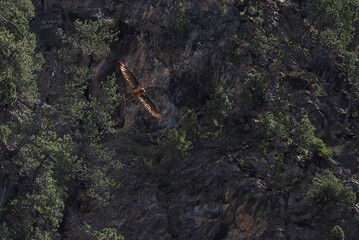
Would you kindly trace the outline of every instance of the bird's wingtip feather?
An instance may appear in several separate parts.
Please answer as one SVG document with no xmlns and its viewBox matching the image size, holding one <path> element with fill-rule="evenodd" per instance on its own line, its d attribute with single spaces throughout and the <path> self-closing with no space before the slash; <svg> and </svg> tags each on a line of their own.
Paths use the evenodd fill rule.
<svg viewBox="0 0 359 240">
<path fill-rule="evenodd" d="M 118 61 L 121 66 L 126 66 L 125 61 L 124 63 L 123 59 L 119 59 Z"/>
</svg>

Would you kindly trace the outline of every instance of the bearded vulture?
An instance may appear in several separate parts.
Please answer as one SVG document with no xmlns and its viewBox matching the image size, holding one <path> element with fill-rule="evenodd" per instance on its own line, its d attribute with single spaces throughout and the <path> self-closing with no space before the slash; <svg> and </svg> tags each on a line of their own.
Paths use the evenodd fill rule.
<svg viewBox="0 0 359 240">
<path fill-rule="evenodd" d="M 147 94 L 145 90 L 139 83 L 136 77 L 133 73 L 128 67 L 125 63 L 124 61 L 120 60 L 119 59 L 120 69 L 124 78 L 133 90 L 133 92 L 125 95 L 125 100 L 130 100 L 136 97 L 142 104 L 149 113 L 154 117 L 160 120 L 161 116 L 156 106 L 149 96 Z"/>
</svg>

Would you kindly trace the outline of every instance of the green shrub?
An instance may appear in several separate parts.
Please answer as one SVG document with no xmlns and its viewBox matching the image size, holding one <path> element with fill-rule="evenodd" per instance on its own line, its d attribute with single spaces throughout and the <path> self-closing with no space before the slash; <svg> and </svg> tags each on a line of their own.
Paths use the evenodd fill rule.
<svg viewBox="0 0 359 240">
<path fill-rule="evenodd" d="M 171 156 L 174 160 L 179 160 L 189 156 L 189 152 L 199 140 L 200 131 L 197 116 L 194 110 L 189 109 L 185 115 L 181 119 L 181 124 L 173 128 L 167 127 L 163 132 L 163 138 L 158 141 L 158 145 L 148 145 L 144 146 L 133 141 L 131 142 L 129 147 L 130 151 L 130 155 L 133 160 L 137 161 L 137 165 L 139 168 L 137 172 L 142 174 L 144 170 L 158 176 L 164 175 L 165 169 L 166 168 L 155 160 L 167 154 Z M 145 136 L 138 136 L 141 138 L 145 138 Z"/>
<path fill-rule="evenodd" d="M 233 51 L 232 51 L 234 59 L 235 59 L 241 62 L 245 57 L 246 55 L 246 51 L 243 51 L 242 48 L 246 48 L 249 47 L 250 43 L 249 43 L 244 40 L 239 38 L 238 35 L 235 35 L 233 39 Z"/>
<path fill-rule="evenodd" d="M 319 156 L 323 158 L 328 161 L 332 161 L 332 152 L 327 149 L 323 141 L 315 136 L 315 132 L 316 128 L 312 125 L 307 113 L 304 109 L 302 109 L 301 116 L 301 121 L 294 121 L 294 127 L 291 132 L 292 139 L 294 144 L 297 145 L 298 149 L 304 153 L 305 158 L 309 159 L 315 156 Z"/>
<path fill-rule="evenodd" d="M 341 211 L 349 211 L 354 207 L 356 199 L 356 195 L 353 191 L 351 186 L 347 186 L 343 185 L 342 181 L 333 175 L 333 174 L 330 170 L 326 169 L 323 175 L 318 178 L 314 178 L 311 186 L 307 193 L 307 199 L 311 200 L 322 207 L 332 201 L 334 201 L 337 205 Z"/>
<path fill-rule="evenodd" d="M 37 91 L 36 71 L 41 69 L 43 59 L 41 55 L 35 53 L 36 41 L 36 35 L 29 32 L 29 22 L 34 16 L 35 9 L 30 0 L 8 1 L 0 0 L 0 54 L 1 58 L 0 65 L 0 107 L 13 108 L 18 98 L 20 101 L 37 100 L 39 95 Z"/>
<path fill-rule="evenodd" d="M 284 122 L 282 120 L 280 115 L 278 113 L 276 116 L 272 113 L 270 112 L 266 112 L 265 115 L 264 119 L 260 121 L 259 127 L 258 131 L 262 133 L 263 138 L 267 141 L 271 141 L 275 139 L 282 141 L 284 141 L 288 134 L 286 130 L 286 126 Z"/>
<path fill-rule="evenodd" d="M 163 24 L 166 30 L 170 31 L 179 32 L 185 32 L 190 30 L 190 25 L 187 18 L 186 17 L 185 12 L 183 8 L 183 2 L 179 0 L 174 3 L 170 10 L 170 14 L 171 14 L 169 17 Z"/>
<path fill-rule="evenodd" d="M 112 197 L 111 193 L 110 195 L 110 190 L 116 188 L 118 185 L 114 180 L 108 177 L 109 166 L 106 166 L 102 167 L 98 167 L 93 170 L 87 174 L 90 176 L 91 182 L 91 183 L 87 185 L 87 194 L 94 199 L 100 204 L 103 206 L 107 206 Z"/>
<path fill-rule="evenodd" d="M 86 159 L 86 165 L 92 167 L 86 167 L 83 171 L 81 178 L 85 181 L 88 189 L 87 193 L 102 205 L 108 204 L 111 197 L 109 190 L 117 186 L 114 180 L 106 176 L 109 169 L 118 169 L 122 167 L 120 163 L 114 159 L 114 152 L 102 146 L 103 139 L 109 135 L 116 132 L 116 123 L 112 117 L 116 107 L 119 105 L 121 96 L 117 92 L 116 76 L 113 74 L 103 81 L 96 97 L 89 94 L 84 97 L 86 90 L 89 90 L 89 84 L 94 77 L 87 66 L 78 65 L 79 58 L 84 58 L 79 53 L 88 57 L 92 56 L 94 59 L 99 60 L 105 56 L 110 49 L 110 44 L 116 41 L 118 33 L 111 30 L 110 26 L 112 22 L 102 19 L 96 20 L 87 20 L 83 21 L 77 20 L 73 23 L 77 31 L 73 34 L 65 34 L 59 29 L 59 36 L 72 47 L 60 49 L 58 53 L 64 67 L 63 82 L 62 86 L 58 88 L 53 97 L 56 99 L 53 104 L 57 118 L 59 123 L 68 125 L 76 128 L 76 132 L 71 133 L 72 137 L 77 139 L 78 147 L 85 151 L 79 152 L 79 158 Z M 94 167 L 94 161 L 99 166 L 107 166 L 105 167 Z"/>
<path fill-rule="evenodd" d="M 206 124 L 206 132 L 207 136 L 211 139 L 216 139 L 222 135 L 222 131 L 224 124 L 225 119 L 228 117 L 228 111 L 230 108 L 230 104 L 226 88 L 225 78 L 221 78 L 217 86 L 214 90 L 214 92 L 211 96 L 210 100 L 207 101 L 207 108 L 208 114 Z"/>
<path fill-rule="evenodd" d="M 12 106 L 15 102 L 17 98 L 16 87 L 16 86 L 12 81 L 11 83 L 10 79 L 3 76 L 0 76 L 0 106 Z"/>
<path fill-rule="evenodd" d="M 337 54 L 342 69 L 348 73 L 347 77 L 351 88 L 351 94 L 356 98 L 355 88 L 357 88 L 358 82 L 357 76 L 359 72 L 359 67 L 357 59 L 358 49 L 350 47 L 356 33 L 355 24 L 359 18 L 359 1 L 355 0 L 319 0 L 314 2 L 316 10 L 315 14 L 313 14 L 314 23 L 320 32 L 320 38 L 318 38 L 325 47 L 330 49 Z"/>
<path fill-rule="evenodd" d="M 316 96 L 322 96 L 322 95 L 324 91 L 322 87 L 317 83 L 314 83 L 311 87 L 311 88 L 313 92 Z"/>
<path fill-rule="evenodd" d="M 247 111 L 255 110 L 256 109 L 264 105 L 267 101 L 267 87 L 266 74 L 262 73 L 250 73 L 245 80 L 244 84 L 243 89 L 240 95 L 242 100 L 243 106 Z"/>
<path fill-rule="evenodd" d="M 267 150 L 269 143 L 274 142 L 276 143 L 279 142 L 286 145 L 290 142 L 289 139 L 289 134 L 288 129 L 291 128 L 290 124 L 291 124 L 289 116 L 289 108 L 290 104 L 286 97 L 286 93 L 282 87 L 279 92 L 276 100 L 274 105 L 273 112 L 266 112 L 264 118 L 260 114 L 259 119 L 259 123 L 256 128 L 256 134 L 257 138 L 261 139 L 258 144 L 259 150 L 263 152 L 266 155 Z"/>
<path fill-rule="evenodd" d="M 108 76 L 106 80 L 102 82 L 101 94 L 96 97 L 91 97 L 91 101 L 89 104 L 89 108 L 91 108 L 90 115 L 91 113 L 91 118 L 97 126 L 99 130 L 100 135 L 106 134 L 112 134 L 116 133 L 116 127 L 117 123 L 112 116 L 115 111 L 116 107 L 119 106 L 122 96 L 117 93 L 117 86 L 115 72 L 110 76 Z"/>
<path fill-rule="evenodd" d="M 252 41 L 255 48 L 260 50 L 266 54 L 271 54 L 273 61 L 271 65 L 282 69 L 285 67 L 285 63 L 290 61 L 289 57 L 291 53 L 295 48 L 294 42 L 289 41 L 287 37 L 282 37 L 278 35 L 270 34 L 265 31 L 257 29 L 254 34 Z"/>
<path fill-rule="evenodd" d="M 196 112 L 192 109 L 188 109 L 187 113 L 181 118 L 181 128 L 185 130 L 187 136 L 186 137 L 187 140 L 192 142 L 194 144 L 198 142 L 200 134 L 200 127 L 198 121 Z"/>
<path fill-rule="evenodd" d="M 318 155 L 318 156 L 322 157 L 326 160 L 328 161 L 332 161 L 332 151 L 327 149 L 323 141 L 324 140 L 318 139 L 320 138 L 315 138 L 315 142 L 313 148 L 314 154 Z"/>
<path fill-rule="evenodd" d="M 0 239 L 2 240 L 6 240 L 11 239 L 11 236 L 10 231 L 6 224 L 6 222 L 4 222 L 0 224 L 0 229 L 1 235 Z"/>
<path fill-rule="evenodd" d="M 301 121 L 295 120 L 290 121 L 289 114 L 289 108 L 290 104 L 283 94 L 283 88 L 280 91 L 272 112 L 266 112 L 264 116 L 259 115 L 259 123 L 256 127 L 256 130 L 257 146 L 262 153 L 266 155 L 270 142 L 275 144 L 280 143 L 285 146 L 292 144 L 296 145 L 299 152 L 303 154 L 304 158 L 308 160 L 316 156 L 318 156 L 328 161 L 332 161 L 332 152 L 327 149 L 323 141 L 315 136 L 315 127 L 312 125 L 307 113 L 303 108 L 299 117 Z"/>
<path fill-rule="evenodd" d="M 317 11 L 316 14 L 316 21 L 319 28 L 323 28 L 321 35 L 322 41 L 328 46 L 333 48 L 337 50 L 341 53 L 345 52 L 348 45 L 352 40 L 355 33 L 355 29 L 353 25 L 359 17 L 359 2 L 356 0 L 318 0 L 315 5 Z"/>
<path fill-rule="evenodd" d="M 276 189 L 283 193 L 287 192 L 289 189 L 289 188 L 286 183 L 286 173 L 284 167 L 285 163 L 284 165 L 283 157 L 279 156 L 275 158 L 275 163 L 271 165 L 272 173 L 272 179 L 275 190 Z"/>
<path fill-rule="evenodd" d="M 78 18 L 74 23 L 77 33 L 72 35 L 65 35 L 60 28 L 58 31 L 61 37 L 67 42 L 73 45 L 74 48 L 81 50 L 83 54 L 88 56 L 91 55 L 99 59 L 103 57 L 110 49 L 110 43 L 115 41 L 119 38 L 117 36 L 119 32 L 115 32 L 110 29 L 112 23 L 111 21 L 102 19 L 80 21 Z"/>
<path fill-rule="evenodd" d="M 192 141 L 188 137 L 185 128 L 178 126 L 172 128 L 168 127 L 162 132 L 164 137 L 157 141 L 159 145 L 149 145 L 145 146 L 138 144 L 134 140 L 130 146 L 130 155 L 133 160 L 137 161 L 137 165 L 140 168 L 136 170 L 137 173 L 142 174 L 146 172 L 152 174 L 157 177 L 162 178 L 167 170 L 172 168 L 173 160 L 177 161 L 182 160 L 191 154 L 189 152 L 193 147 Z M 165 156 L 169 157 L 171 159 L 166 164 L 162 164 L 157 160 Z M 194 116 L 190 114 L 186 116 Z M 184 117 L 185 120 L 188 117 Z"/>
<path fill-rule="evenodd" d="M 85 92 L 92 75 L 87 64 L 80 65 L 86 54 L 101 58 L 109 49 L 109 45 L 117 37 L 108 29 L 109 24 L 98 21 L 75 22 L 76 33 L 62 36 L 66 42 L 66 48 L 61 50 L 62 56 L 55 56 L 54 61 L 58 63 L 58 74 L 51 88 L 43 92 L 42 98 L 38 99 L 36 71 L 41 69 L 43 58 L 35 53 L 36 36 L 30 32 L 29 21 L 35 14 L 31 0 L 0 0 L 0 57 L 0 105 L 7 116 L 0 128 L 0 142 L 3 148 L 7 148 L 10 154 L 2 153 L 0 158 L 8 164 L 2 164 L 3 170 L 9 174 L 9 178 L 15 180 L 18 190 L 10 203 L 3 219 L 14 219 L 0 225 L 0 232 L 9 235 L 8 239 L 47 239 L 57 235 L 63 217 L 68 183 L 75 179 L 87 185 L 89 195 L 108 201 L 108 190 L 115 185 L 113 180 L 107 178 L 106 171 L 121 165 L 113 159 L 114 153 L 103 146 L 104 133 L 114 133 L 114 121 L 110 118 L 119 99 L 116 93 L 115 76 L 105 82 L 101 90 L 102 96 L 92 100 Z M 52 78 L 47 71 L 42 71 L 41 81 Z M 48 67 L 54 62 L 49 60 Z M 106 166 L 98 168 L 94 166 Z"/>
<path fill-rule="evenodd" d="M 212 95 L 211 94 L 211 99 L 207 102 L 207 106 L 208 108 L 212 113 L 213 117 L 217 118 L 221 123 L 228 115 L 228 111 L 230 107 L 230 104 L 228 96 L 226 89 L 227 88 L 225 79 L 224 78 L 220 78 L 219 82 Z"/>
<path fill-rule="evenodd" d="M 267 155 L 267 150 L 270 142 L 271 143 L 278 135 L 278 130 L 283 127 L 282 126 L 277 120 L 273 113 L 269 112 L 266 112 L 264 118 L 260 116 L 259 115 L 260 121 L 256 128 L 257 138 L 257 139 L 261 139 L 258 141 L 256 147 L 257 145 L 258 150 L 262 152 L 265 155 Z"/>
<path fill-rule="evenodd" d="M 165 137 L 164 139 L 160 141 L 160 146 L 162 150 L 162 151 L 170 153 L 172 156 L 178 160 L 181 158 L 187 157 L 189 154 L 189 150 L 193 148 L 192 142 L 187 140 L 186 137 L 186 131 L 183 129 L 178 128 L 180 127 L 176 127 L 172 128 L 166 128 L 164 131 Z"/>
<path fill-rule="evenodd" d="M 344 240 L 344 231 L 342 229 L 339 225 L 337 225 L 333 227 L 330 233 L 331 233 L 331 239 L 334 240 Z"/>
<path fill-rule="evenodd" d="M 264 52 L 266 52 L 270 50 L 269 40 L 266 35 L 258 33 L 253 37 L 253 39 L 255 46 L 256 47 L 260 49 Z"/>
<path fill-rule="evenodd" d="M 314 135 L 316 128 L 312 125 L 307 113 L 304 109 L 302 109 L 301 116 L 301 120 L 299 121 L 294 120 L 294 127 L 291 132 L 292 137 L 293 139 L 293 143 L 297 145 L 297 146 L 308 154 L 310 153 L 310 150 L 315 143 L 316 141 L 315 135 Z"/>
<path fill-rule="evenodd" d="M 0 141 L 1 141 L 5 144 L 7 144 L 7 140 L 10 134 L 11 134 L 11 130 L 8 125 L 0 125 Z"/>
<path fill-rule="evenodd" d="M 230 108 L 230 103 L 228 95 L 226 89 L 226 83 L 224 78 L 221 78 L 218 84 L 214 90 L 214 92 L 211 97 L 207 102 L 207 114 L 205 124 L 205 133 L 204 137 L 208 138 L 209 140 L 214 142 L 220 151 L 225 151 L 228 146 L 228 139 L 225 134 L 225 122 L 228 116 L 228 112 Z"/>
<path fill-rule="evenodd" d="M 59 186 L 57 181 L 52 176 L 53 172 L 49 169 L 36 179 L 34 183 L 33 189 L 39 190 L 31 193 L 27 193 L 25 198 L 21 199 L 22 200 L 16 199 L 12 200 L 10 204 L 13 209 L 17 209 L 17 211 L 21 211 L 21 221 L 16 221 L 15 223 L 11 223 L 14 229 L 21 229 L 22 231 L 14 233 L 18 238 L 8 238 L 11 239 L 35 239 L 28 236 L 36 235 L 36 239 L 46 239 L 47 232 L 48 228 L 53 230 L 58 229 L 63 217 L 63 212 L 65 205 L 64 200 L 66 188 Z M 32 227 L 36 225 L 36 228 Z"/>
<path fill-rule="evenodd" d="M 101 231 L 93 230 L 89 224 L 85 222 L 83 228 L 84 231 L 91 236 L 98 240 L 124 240 L 125 238 L 121 235 L 118 234 L 116 229 L 114 228 L 103 228 Z"/>
</svg>

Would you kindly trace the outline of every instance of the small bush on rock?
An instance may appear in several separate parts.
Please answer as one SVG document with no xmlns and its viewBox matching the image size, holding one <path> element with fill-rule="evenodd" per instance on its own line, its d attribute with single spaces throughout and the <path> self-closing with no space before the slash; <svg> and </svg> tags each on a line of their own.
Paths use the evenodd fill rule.
<svg viewBox="0 0 359 240">
<path fill-rule="evenodd" d="M 354 207 L 356 199 L 356 195 L 353 191 L 351 186 L 347 186 L 343 185 L 342 181 L 333 175 L 331 171 L 327 169 L 321 177 L 313 179 L 313 183 L 308 192 L 307 193 L 307 199 L 311 200 L 322 207 L 331 202 L 334 201 L 338 206 L 341 211 L 349 211 Z"/>
<path fill-rule="evenodd" d="M 312 124 L 310 120 L 306 111 L 302 109 L 301 117 L 301 121 L 294 121 L 294 128 L 291 133 L 293 139 L 293 143 L 297 146 L 300 151 L 304 152 L 305 158 L 308 159 L 312 158 L 314 156 L 319 156 L 323 158 L 328 161 L 331 161 L 332 152 L 327 149 L 323 141 L 315 136 L 315 132 L 316 128 Z"/>
<path fill-rule="evenodd" d="M 163 150 L 169 152 L 174 158 L 178 158 L 185 157 L 189 155 L 188 151 L 193 148 L 192 147 L 192 142 L 187 140 L 186 139 L 186 132 L 184 129 L 180 129 L 177 127 L 173 127 L 175 128 L 166 128 L 164 132 L 164 133 L 166 137 L 161 141 L 160 140 L 160 145 Z"/>
<path fill-rule="evenodd" d="M 174 3 L 170 10 L 171 15 L 163 24 L 166 30 L 170 31 L 179 32 L 185 32 L 189 30 L 190 30 L 190 25 L 187 18 L 186 17 L 185 12 L 183 8 L 183 2 L 179 0 Z"/>
<path fill-rule="evenodd" d="M 337 225 L 333 227 L 331 231 L 331 239 L 334 240 L 344 240 L 344 232 L 340 226 L 338 225 Z"/>
<path fill-rule="evenodd" d="M 207 123 L 207 136 L 211 139 L 220 139 L 222 135 L 222 131 L 224 126 L 224 122 L 228 116 L 228 112 L 230 108 L 230 103 L 228 95 L 226 89 L 226 83 L 224 78 L 221 78 L 217 86 L 214 90 L 214 92 L 211 96 L 211 99 L 207 101 L 207 108 L 208 112 Z"/>
<path fill-rule="evenodd" d="M 245 108 L 249 111 L 255 110 L 259 107 L 264 105 L 267 101 L 267 87 L 266 78 L 267 78 L 266 74 L 262 73 L 250 73 L 246 79 L 245 80 L 243 89 L 241 93 L 241 98 L 244 104 Z"/>
<path fill-rule="evenodd" d="M 186 135 L 187 140 L 192 141 L 194 144 L 198 142 L 200 134 L 200 128 L 197 117 L 196 112 L 192 109 L 188 109 L 187 113 L 181 118 L 181 128 L 183 128 L 186 132 L 187 137 Z"/>
</svg>

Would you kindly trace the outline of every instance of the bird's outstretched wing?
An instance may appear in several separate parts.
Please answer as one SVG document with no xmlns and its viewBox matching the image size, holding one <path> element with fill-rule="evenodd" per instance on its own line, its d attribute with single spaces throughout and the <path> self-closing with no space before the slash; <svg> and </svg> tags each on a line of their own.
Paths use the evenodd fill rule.
<svg viewBox="0 0 359 240">
<path fill-rule="evenodd" d="M 141 87 L 137 79 L 130 69 L 127 66 L 124 61 L 120 60 L 118 60 L 118 61 L 120 65 L 120 69 L 126 81 L 134 91 L 136 89 L 139 87 Z"/>
<path fill-rule="evenodd" d="M 121 71 L 126 81 L 134 91 L 130 94 L 129 95 L 128 99 L 132 98 L 132 97 L 136 96 L 142 104 L 151 115 L 158 119 L 162 119 L 160 114 L 156 106 L 139 83 L 137 79 L 130 69 L 127 66 L 124 61 L 120 60 L 119 59 L 120 67 Z"/>
<path fill-rule="evenodd" d="M 142 95 L 138 96 L 138 98 L 145 108 L 150 112 L 152 116 L 160 120 L 162 118 L 155 104 L 154 103 L 146 93 L 145 93 Z"/>
</svg>

